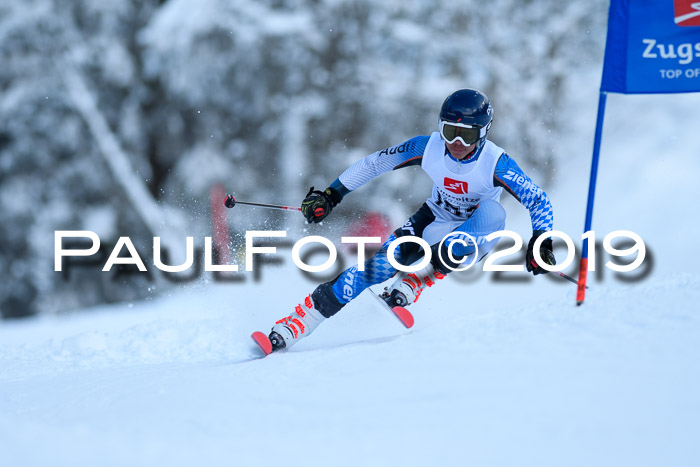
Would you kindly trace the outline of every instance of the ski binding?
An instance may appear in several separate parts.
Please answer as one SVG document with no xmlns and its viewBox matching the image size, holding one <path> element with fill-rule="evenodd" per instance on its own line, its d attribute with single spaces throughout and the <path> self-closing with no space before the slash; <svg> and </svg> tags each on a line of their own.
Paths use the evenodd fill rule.
<svg viewBox="0 0 700 467">
<path fill-rule="evenodd" d="M 411 328 L 414 324 L 414 318 L 411 312 L 405 308 L 401 306 L 396 306 L 392 307 L 380 296 L 374 293 L 371 293 L 372 296 L 381 303 L 381 306 L 387 309 L 393 313 L 406 328 Z"/>
</svg>

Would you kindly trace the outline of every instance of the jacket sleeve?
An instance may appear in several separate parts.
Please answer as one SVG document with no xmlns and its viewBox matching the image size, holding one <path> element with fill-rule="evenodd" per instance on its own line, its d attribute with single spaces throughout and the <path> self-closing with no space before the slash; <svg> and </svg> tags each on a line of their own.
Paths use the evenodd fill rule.
<svg viewBox="0 0 700 467">
<path fill-rule="evenodd" d="M 531 180 L 520 168 L 514 160 L 504 153 L 498 160 L 494 174 L 494 185 L 502 187 L 520 202 L 523 206 L 529 210 L 532 224 L 533 231 L 538 230 L 552 231 L 553 225 L 553 211 L 551 203 L 546 193 Z"/>
<path fill-rule="evenodd" d="M 344 171 L 330 186 L 335 189 L 343 196 L 382 174 L 394 170 L 415 165 L 420 165 L 426 146 L 430 136 L 417 136 L 398 145 L 375 152 L 356 162 Z"/>
</svg>

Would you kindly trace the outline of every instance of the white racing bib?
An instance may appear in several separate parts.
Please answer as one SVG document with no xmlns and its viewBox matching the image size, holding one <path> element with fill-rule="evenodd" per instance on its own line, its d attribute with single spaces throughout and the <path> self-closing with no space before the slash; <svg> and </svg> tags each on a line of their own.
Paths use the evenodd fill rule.
<svg viewBox="0 0 700 467">
<path fill-rule="evenodd" d="M 504 150 L 487 139 L 476 162 L 467 163 L 456 161 L 445 154 L 445 143 L 438 132 L 434 132 L 430 137 L 423 156 L 421 166 L 430 177 L 434 184 L 431 197 L 427 201 L 432 210 L 436 213 L 441 210 L 459 218 L 466 219 L 473 213 L 481 199 L 490 199 L 499 201 L 503 188 L 494 186 L 493 181 L 495 167 Z"/>
</svg>

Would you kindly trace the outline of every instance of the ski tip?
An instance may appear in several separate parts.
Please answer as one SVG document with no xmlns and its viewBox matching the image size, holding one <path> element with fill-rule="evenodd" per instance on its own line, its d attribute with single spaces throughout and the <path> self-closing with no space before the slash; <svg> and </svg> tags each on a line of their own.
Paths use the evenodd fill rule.
<svg viewBox="0 0 700 467">
<path fill-rule="evenodd" d="M 414 318 L 412 314 L 405 308 L 398 306 L 392 308 L 393 313 L 394 313 L 406 328 L 411 328 L 414 324 Z"/>
<path fill-rule="evenodd" d="M 256 331 L 251 334 L 252 338 L 266 356 L 272 352 L 272 344 L 267 336 L 261 332 Z"/>
</svg>

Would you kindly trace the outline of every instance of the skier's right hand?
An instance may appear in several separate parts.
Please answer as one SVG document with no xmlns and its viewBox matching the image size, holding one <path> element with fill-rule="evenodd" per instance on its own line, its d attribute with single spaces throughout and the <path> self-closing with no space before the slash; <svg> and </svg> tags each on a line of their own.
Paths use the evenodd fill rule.
<svg viewBox="0 0 700 467">
<path fill-rule="evenodd" d="M 301 207 L 301 211 L 309 223 L 320 222 L 328 216 L 331 212 L 333 207 L 337 205 L 341 199 L 340 194 L 334 189 L 330 187 L 323 191 L 315 190 L 312 185 L 303 201 Z"/>
</svg>

